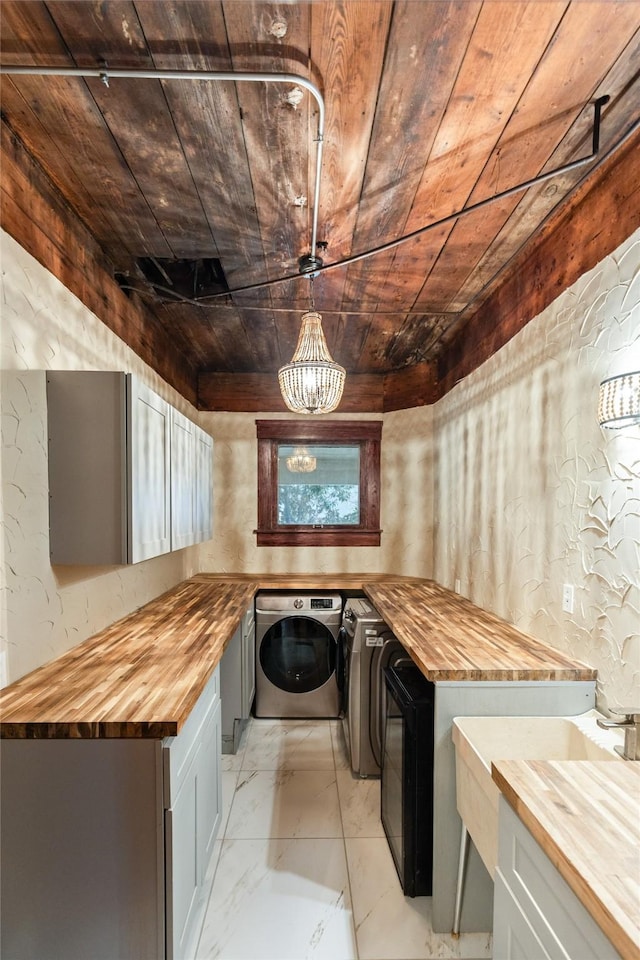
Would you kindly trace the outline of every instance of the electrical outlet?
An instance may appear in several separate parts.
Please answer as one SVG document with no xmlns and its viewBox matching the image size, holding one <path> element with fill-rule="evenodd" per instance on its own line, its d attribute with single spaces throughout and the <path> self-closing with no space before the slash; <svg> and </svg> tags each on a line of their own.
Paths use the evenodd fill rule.
<svg viewBox="0 0 640 960">
<path fill-rule="evenodd" d="M 563 611 L 572 614 L 574 609 L 574 586 L 571 584 L 563 584 L 562 601 L 562 607 Z"/>
<path fill-rule="evenodd" d="M 454 588 L 456 593 L 460 594 L 461 592 L 461 580 L 457 578 L 455 580 L 455 586 Z"/>
</svg>

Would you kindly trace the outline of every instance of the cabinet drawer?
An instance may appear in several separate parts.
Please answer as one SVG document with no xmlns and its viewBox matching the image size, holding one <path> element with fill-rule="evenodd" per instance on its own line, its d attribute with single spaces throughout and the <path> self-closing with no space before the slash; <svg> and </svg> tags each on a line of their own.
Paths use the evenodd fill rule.
<svg viewBox="0 0 640 960">
<path fill-rule="evenodd" d="M 219 703 L 219 667 L 217 667 L 186 721 L 182 730 L 176 737 L 166 738 L 163 743 L 164 803 L 165 808 L 171 807 L 181 787 L 194 754 L 198 747 L 201 733 L 210 715 Z"/>
<path fill-rule="evenodd" d="M 619 954 L 554 866 L 505 799 L 500 796 L 499 831 L 499 867 L 504 881 L 530 921 L 551 960 L 620 960 Z M 500 917 L 495 913 L 494 929 Z"/>
</svg>

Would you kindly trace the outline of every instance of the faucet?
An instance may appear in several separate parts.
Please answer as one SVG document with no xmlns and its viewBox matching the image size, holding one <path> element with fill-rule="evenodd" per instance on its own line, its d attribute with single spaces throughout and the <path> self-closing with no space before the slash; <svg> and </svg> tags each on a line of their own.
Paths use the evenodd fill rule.
<svg viewBox="0 0 640 960">
<path fill-rule="evenodd" d="M 640 760 L 640 708 L 623 709 L 611 711 L 625 718 L 621 720 L 597 720 L 598 726 L 602 728 L 624 728 L 625 736 L 624 747 L 614 746 L 615 751 L 626 760 Z"/>
</svg>

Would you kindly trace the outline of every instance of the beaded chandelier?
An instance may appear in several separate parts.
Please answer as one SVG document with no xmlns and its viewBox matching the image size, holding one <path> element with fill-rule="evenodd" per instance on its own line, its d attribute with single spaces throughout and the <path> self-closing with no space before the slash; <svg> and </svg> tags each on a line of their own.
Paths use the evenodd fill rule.
<svg viewBox="0 0 640 960">
<path fill-rule="evenodd" d="M 296 349 L 291 361 L 280 369 L 278 375 L 280 388 L 285 404 L 293 413 L 320 414 L 332 412 L 338 405 L 341 399 L 346 375 L 345 369 L 334 361 L 329 352 L 322 326 L 320 314 L 312 310 L 303 315 L 302 324 Z"/>
</svg>

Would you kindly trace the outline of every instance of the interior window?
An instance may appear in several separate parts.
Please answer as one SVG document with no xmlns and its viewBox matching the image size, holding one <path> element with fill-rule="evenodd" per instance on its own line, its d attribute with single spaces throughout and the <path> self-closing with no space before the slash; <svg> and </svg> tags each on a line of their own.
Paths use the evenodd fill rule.
<svg viewBox="0 0 640 960">
<path fill-rule="evenodd" d="M 298 421 L 257 421 L 258 453 L 258 545 L 380 545 L 379 524 L 380 449 L 381 423 L 377 421 L 340 421 L 302 424 Z"/>
</svg>

